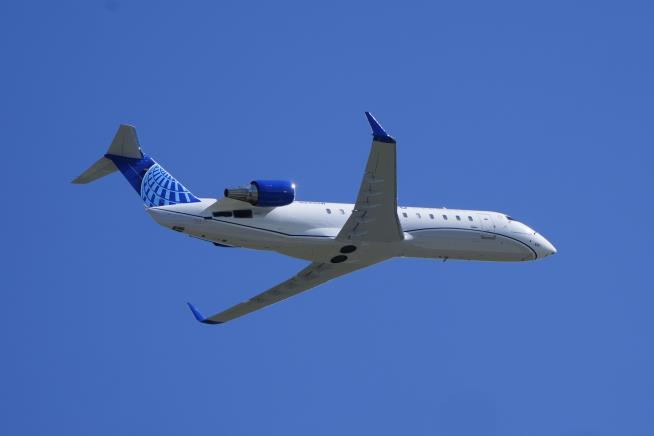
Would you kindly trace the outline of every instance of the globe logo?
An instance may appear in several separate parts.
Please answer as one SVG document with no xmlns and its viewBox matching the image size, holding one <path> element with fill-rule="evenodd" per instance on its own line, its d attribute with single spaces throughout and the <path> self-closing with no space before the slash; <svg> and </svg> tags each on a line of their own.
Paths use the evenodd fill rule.
<svg viewBox="0 0 654 436">
<path fill-rule="evenodd" d="M 199 200 L 187 189 L 158 164 L 154 163 L 148 170 L 143 178 L 141 185 L 141 196 L 144 202 L 147 207 L 172 205 L 180 203 L 185 203 L 198 202 Z"/>
</svg>

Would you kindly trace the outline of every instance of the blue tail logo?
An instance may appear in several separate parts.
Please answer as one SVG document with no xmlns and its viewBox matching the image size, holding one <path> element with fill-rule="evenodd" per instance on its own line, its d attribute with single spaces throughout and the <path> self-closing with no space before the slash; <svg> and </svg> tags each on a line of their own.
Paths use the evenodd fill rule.
<svg viewBox="0 0 654 436">
<path fill-rule="evenodd" d="M 141 196 L 147 207 L 162 205 L 167 205 L 181 203 L 186 203 L 199 202 L 200 200 L 194 196 L 191 192 L 180 183 L 158 164 L 156 163 L 149 168 L 144 177 L 141 186 Z"/>
<path fill-rule="evenodd" d="M 174 204 L 199 202 L 200 200 L 149 156 L 145 155 L 140 159 L 114 155 L 106 154 L 105 157 L 111 160 L 117 167 L 141 197 L 147 207 L 174 205 Z"/>
<path fill-rule="evenodd" d="M 75 179 L 72 183 L 81 184 L 86 184 L 119 170 L 133 187 L 142 199 L 147 207 L 172 205 L 183 203 L 193 203 L 201 201 L 196 197 L 149 156 L 144 154 L 141 149 L 135 128 L 129 125 L 120 125 L 106 154 Z"/>
</svg>

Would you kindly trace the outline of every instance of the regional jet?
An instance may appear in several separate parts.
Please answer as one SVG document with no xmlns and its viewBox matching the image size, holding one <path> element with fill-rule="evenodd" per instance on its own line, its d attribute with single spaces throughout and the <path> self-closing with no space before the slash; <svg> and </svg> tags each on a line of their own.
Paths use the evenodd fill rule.
<svg viewBox="0 0 654 436">
<path fill-rule="evenodd" d="M 193 304 L 187 304 L 197 320 L 206 324 L 224 323 L 295 295 L 333 279 L 395 257 L 404 257 L 490 261 L 525 261 L 541 259 L 556 253 L 555 247 L 544 237 L 525 224 L 500 212 L 438 208 L 397 206 L 396 140 L 388 134 L 370 113 L 365 112 L 372 131 L 372 144 L 355 204 L 297 201 L 295 184 L 287 180 L 253 180 L 249 185 L 225 189 L 223 198 L 199 198 L 191 192 L 153 159 L 142 152 L 134 127 L 127 125 L 120 126 L 106 154 L 72 182 L 78 184 L 86 184 L 119 170 L 140 196 L 149 215 L 162 226 L 221 247 L 238 247 L 272 251 L 309 261 L 309 265 L 289 279 L 244 302 L 206 318 Z"/>
</svg>

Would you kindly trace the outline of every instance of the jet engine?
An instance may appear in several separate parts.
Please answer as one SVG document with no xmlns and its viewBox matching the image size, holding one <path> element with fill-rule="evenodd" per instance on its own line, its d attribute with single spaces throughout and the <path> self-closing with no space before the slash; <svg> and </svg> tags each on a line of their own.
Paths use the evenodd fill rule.
<svg viewBox="0 0 654 436">
<path fill-rule="evenodd" d="M 236 188 L 227 188 L 223 191 L 225 197 L 246 202 L 258 207 L 271 207 L 284 206 L 292 203 L 295 198 L 295 184 L 290 181 L 284 180 L 256 180 L 251 182 L 249 186 Z"/>
</svg>

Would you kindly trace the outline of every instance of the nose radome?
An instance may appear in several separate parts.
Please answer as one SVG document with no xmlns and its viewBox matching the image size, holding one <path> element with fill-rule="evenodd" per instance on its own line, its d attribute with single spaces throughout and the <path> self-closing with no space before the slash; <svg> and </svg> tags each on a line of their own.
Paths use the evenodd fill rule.
<svg viewBox="0 0 654 436">
<path fill-rule="evenodd" d="M 546 239 L 543 236 L 542 239 L 543 240 L 541 244 L 546 253 L 545 255 L 547 256 L 552 255 L 557 253 L 557 250 L 552 243 L 551 243 Z"/>
</svg>

